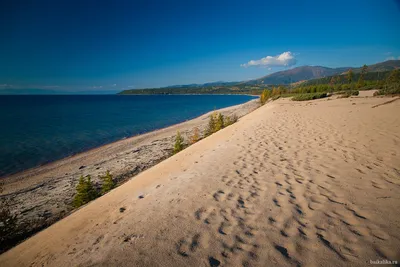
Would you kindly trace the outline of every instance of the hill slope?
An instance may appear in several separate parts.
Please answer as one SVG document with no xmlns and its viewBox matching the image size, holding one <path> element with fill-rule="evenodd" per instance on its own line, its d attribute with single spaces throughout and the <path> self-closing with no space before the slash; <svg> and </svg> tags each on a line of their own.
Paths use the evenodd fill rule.
<svg viewBox="0 0 400 267">
<path fill-rule="evenodd" d="M 319 66 L 302 66 L 291 69 L 270 74 L 261 78 L 245 82 L 243 84 L 253 85 L 264 84 L 266 85 L 271 84 L 288 84 L 300 81 L 316 79 L 341 74 L 351 69 L 356 73 L 361 72 L 361 67 L 357 68 L 345 67 L 335 68 L 331 68 Z M 371 65 L 368 66 L 368 72 L 379 72 L 390 71 L 395 69 L 400 68 L 400 60 L 390 60 L 387 61 Z"/>
<path fill-rule="evenodd" d="M 325 77 L 337 74 L 344 72 L 349 69 L 349 67 L 335 68 L 331 68 L 319 66 L 302 66 L 291 69 L 270 74 L 261 78 L 245 82 L 245 84 L 266 84 L 264 85 L 271 84 L 289 84 L 295 82 Z"/>
</svg>

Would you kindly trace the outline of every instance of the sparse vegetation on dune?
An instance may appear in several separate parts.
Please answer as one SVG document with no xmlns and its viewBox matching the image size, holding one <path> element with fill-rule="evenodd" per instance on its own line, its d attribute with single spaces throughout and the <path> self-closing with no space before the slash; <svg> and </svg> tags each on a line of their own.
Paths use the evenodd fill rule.
<svg viewBox="0 0 400 267">
<path fill-rule="evenodd" d="M 327 97 L 327 93 L 309 93 L 307 94 L 301 94 L 297 95 L 292 98 L 293 101 L 304 101 L 318 99 Z"/>
<path fill-rule="evenodd" d="M 115 185 L 115 183 L 112 176 L 108 170 L 107 169 L 105 176 L 102 176 L 101 179 L 103 180 L 102 189 L 102 194 L 104 194 L 113 189 Z"/>
<path fill-rule="evenodd" d="M 400 71 L 399 69 L 395 69 L 397 70 L 392 71 L 388 77 L 387 77 L 385 86 L 374 94 L 375 95 L 400 95 Z"/>
<path fill-rule="evenodd" d="M 382 89 L 379 90 L 374 93 L 374 96 L 383 95 L 400 95 L 400 87 L 398 88 Z"/>
<path fill-rule="evenodd" d="M 94 184 L 91 180 L 91 176 L 87 175 L 86 177 L 81 176 L 77 185 L 76 190 L 77 192 L 74 198 L 73 203 L 74 207 L 79 207 L 95 199 L 99 196 L 98 192 L 97 192 Z"/>
<path fill-rule="evenodd" d="M 355 90 L 351 90 L 349 91 L 344 91 L 334 93 L 341 96 L 338 98 L 347 98 L 351 96 L 357 96 L 359 95 L 359 91 Z"/>
<path fill-rule="evenodd" d="M 286 88 L 282 86 L 277 88 L 275 87 L 271 90 L 265 88 L 260 96 L 260 101 L 261 105 L 265 104 L 268 100 L 276 100 L 283 97 L 293 97 L 292 100 L 299 101 L 313 100 L 325 97 L 329 94 L 337 94 L 341 95 L 340 98 L 346 98 L 359 95 L 360 90 L 380 89 L 374 95 L 400 95 L 400 70 L 396 69 L 390 72 L 376 73 L 367 73 L 368 67 L 364 65 L 360 73 L 354 74 L 350 69 L 346 75 L 328 77 L 309 81 L 292 88 Z M 357 78 L 357 83 L 353 82 Z"/>
<path fill-rule="evenodd" d="M 198 127 L 195 127 L 193 131 L 193 133 L 190 139 L 190 143 L 193 144 L 199 141 L 200 139 L 199 131 Z"/>
<path fill-rule="evenodd" d="M 175 154 L 183 150 L 184 148 L 184 139 L 181 135 L 179 131 L 178 130 L 175 140 L 175 145 L 174 143 L 173 153 Z"/>
</svg>

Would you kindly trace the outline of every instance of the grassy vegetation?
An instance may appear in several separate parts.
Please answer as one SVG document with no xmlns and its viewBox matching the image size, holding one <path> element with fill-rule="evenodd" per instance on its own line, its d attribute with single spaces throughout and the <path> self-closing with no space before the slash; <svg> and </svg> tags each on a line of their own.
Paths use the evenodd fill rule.
<svg viewBox="0 0 400 267">
<path fill-rule="evenodd" d="M 374 93 L 374 96 L 381 95 L 390 95 L 388 96 L 392 95 L 392 96 L 396 95 L 400 95 L 400 87 L 396 88 L 391 88 L 378 90 L 378 91 Z"/>
<path fill-rule="evenodd" d="M 338 98 L 347 98 L 351 96 L 357 96 L 359 95 L 359 91 L 355 90 L 351 90 L 347 91 L 343 91 L 337 92 L 334 93 L 341 96 Z"/>
<path fill-rule="evenodd" d="M 264 89 L 260 97 L 260 102 L 263 106 L 268 100 L 275 100 L 284 97 L 293 97 L 292 100 L 299 101 L 311 100 L 326 97 L 328 93 L 341 94 L 340 98 L 345 98 L 358 95 L 360 90 L 380 89 L 375 95 L 400 95 L 400 70 L 397 69 L 390 72 L 368 73 L 367 72 L 368 67 L 364 65 L 360 73 L 355 74 L 350 70 L 347 74 L 343 75 L 334 76 L 308 81 L 292 88 L 288 88 L 281 86 L 273 88 L 272 90 Z"/>
<path fill-rule="evenodd" d="M 181 135 L 179 131 L 177 131 L 177 133 L 174 146 L 173 151 L 174 155 L 175 154 L 183 150 L 184 148 L 184 139 Z"/>
<path fill-rule="evenodd" d="M 327 97 L 327 93 L 307 93 L 305 94 L 299 94 L 293 97 L 292 100 L 295 101 L 304 101 L 318 99 Z"/>
<path fill-rule="evenodd" d="M 388 77 L 387 77 L 385 86 L 375 93 L 374 95 L 400 95 L 400 71 L 399 69 L 395 69 L 397 70 L 392 71 Z"/>
</svg>

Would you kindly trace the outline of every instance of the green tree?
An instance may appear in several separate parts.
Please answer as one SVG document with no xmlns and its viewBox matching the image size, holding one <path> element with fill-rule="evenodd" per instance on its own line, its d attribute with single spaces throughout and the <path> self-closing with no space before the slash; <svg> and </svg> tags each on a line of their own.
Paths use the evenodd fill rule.
<svg viewBox="0 0 400 267">
<path fill-rule="evenodd" d="M 104 194 L 114 188 L 115 184 L 112 176 L 108 170 L 107 171 L 105 175 L 106 176 L 101 177 L 102 181 L 103 179 L 102 190 L 102 194 Z"/>
<path fill-rule="evenodd" d="M 184 148 L 184 139 L 181 135 L 179 131 L 177 131 L 176 139 L 175 142 L 173 151 L 174 153 L 175 154 L 183 150 Z"/>
<path fill-rule="evenodd" d="M 214 113 L 210 115 L 208 124 L 205 130 L 205 136 L 208 136 L 214 133 L 215 129 L 216 121 L 216 114 L 214 111 Z"/>
<path fill-rule="evenodd" d="M 98 197 L 98 194 L 91 179 L 91 175 L 87 175 L 85 179 L 82 175 L 80 178 L 78 184 L 76 188 L 77 193 L 76 194 L 73 201 L 73 205 L 76 207 L 79 207 L 93 200 Z"/>
<path fill-rule="evenodd" d="M 271 91 L 267 89 L 264 89 L 260 97 L 260 101 L 261 105 L 264 105 L 270 97 L 271 95 Z"/>
<path fill-rule="evenodd" d="M 349 84 L 351 84 L 353 80 L 354 76 L 354 74 L 352 70 L 353 69 L 350 69 L 347 74 L 347 79 Z"/>
<path fill-rule="evenodd" d="M 399 88 L 400 80 L 400 70 L 398 69 L 394 69 L 387 78 L 386 81 L 386 86 L 389 87 L 394 87 Z"/>
<path fill-rule="evenodd" d="M 220 130 L 224 127 L 224 116 L 220 113 L 218 113 L 215 119 L 215 127 L 214 132 L 216 132 Z"/>
<path fill-rule="evenodd" d="M 363 64 L 365 65 L 362 67 L 361 71 L 357 85 L 357 88 L 361 88 L 361 87 L 365 86 L 365 84 L 364 77 L 367 72 L 368 68 L 367 65 Z"/>
</svg>

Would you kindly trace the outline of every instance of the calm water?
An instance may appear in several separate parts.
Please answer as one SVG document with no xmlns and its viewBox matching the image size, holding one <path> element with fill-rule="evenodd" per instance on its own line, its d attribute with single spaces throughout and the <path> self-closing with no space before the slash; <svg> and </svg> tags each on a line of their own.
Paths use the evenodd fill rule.
<svg viewBox="0 0 400 267">
<path fill-rule="evenodd" d="M 213 96 L 209 95 L 149 96 L 89 95 L 87 96 L 0 96 L 0 177 L 12 173 L 71 155 L 98 146 L 127 137 L 172 125 L 198 116 L 212 110 L 243 103 L 253 98 L 249 96 Z"/>
</svg>

